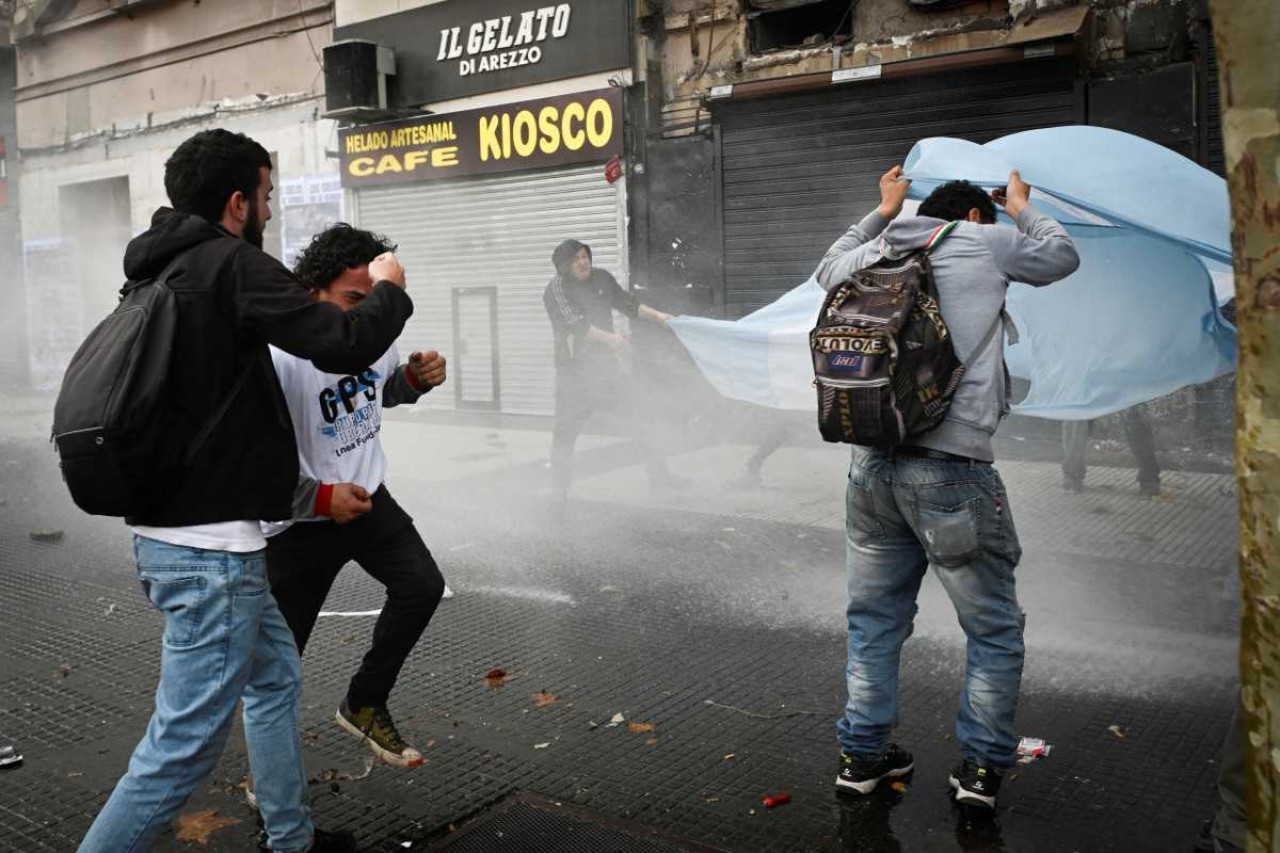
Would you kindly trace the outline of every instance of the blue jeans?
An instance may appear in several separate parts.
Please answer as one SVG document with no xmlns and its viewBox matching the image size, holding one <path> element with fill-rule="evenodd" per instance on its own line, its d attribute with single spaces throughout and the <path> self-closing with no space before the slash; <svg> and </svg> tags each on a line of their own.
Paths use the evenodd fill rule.
<svg viewBox="0 0 1280 853">
<path fill-rule="evenodd" d="M 301 663 L 291 634 L 269 590 L 264 551 L 245 554 L 182 547 L 135 535 L 134 550 L 141 585 L 155 607 L 165 614 L 161 673 L 154 714 L 120 781 L 80 846 L 80 853 L 141 853 L 152 849 L 158 837 L 168 828 L 196 786 L 211 772 L 224 748 L 238 703 L 243 697 L 245 734 L 256 793 L 273 851 L 305 851 L 314 838 L 300 743 Z"/>
<path fill-rule="evenodd" d="M 986 463 L 928 459 L 855 448 L 847 488 L 848 659 L 847 668 L 848 705 L 837 727 L 843 751 L 864 757 L 880 753 L 897 721 L 897 697 L 901 647 L 912 631 L 918 591 L 930 563 L 955 607 L 967 640 L 966 681 L 960 699 L 955 733 L 966 757 L 995 768 L 1011 767 L 1015 760 L 1014 721 L 1024 659 L 1023 629 L 1025 618 L 1016 599 L 1014 570 L 1022 555 L 1003 483 L 994 468 Z"/>
</svg>

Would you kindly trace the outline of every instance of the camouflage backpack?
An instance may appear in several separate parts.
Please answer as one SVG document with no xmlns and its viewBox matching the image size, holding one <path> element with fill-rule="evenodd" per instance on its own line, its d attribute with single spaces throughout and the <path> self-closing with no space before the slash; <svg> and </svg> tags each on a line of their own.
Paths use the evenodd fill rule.
<svg viewBox="0 0 1280 853">
<path fill-rule="evenodd" d="M 955 354 L 949 329 L 942 316 L 928 253 L 959 224 L 954 222 L 937 227 L 924 248 L 902 259 L 884 259 L 858 272 L 829 292 L 810 337 L 817 393 L 819 427 L 825 440 L 879 448 L 892 447 L 936 427 L 945 417 L 960 380 L 978 354 L 985 350 L 1000 326 L 1001 312 L 968 361 L 962 364 Z"/>
</svg>

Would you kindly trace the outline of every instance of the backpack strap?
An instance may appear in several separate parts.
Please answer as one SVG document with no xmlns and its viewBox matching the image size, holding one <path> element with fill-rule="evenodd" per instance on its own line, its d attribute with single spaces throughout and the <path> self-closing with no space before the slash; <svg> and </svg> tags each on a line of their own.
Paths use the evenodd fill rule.
<svg viewBox="0 0 1280 853">
<path fill-rule="evenodd" d="M 1007 325 L 1007 329 L 1010 345 L 1016 344 L 1019 339 L 1018 329 L 1002 304 L 1002 306 L 982 340 L 962 365 L 962 369 L 966 372 L 991 343 L 1000 327 L 1002 319 Z"/>
</svg>

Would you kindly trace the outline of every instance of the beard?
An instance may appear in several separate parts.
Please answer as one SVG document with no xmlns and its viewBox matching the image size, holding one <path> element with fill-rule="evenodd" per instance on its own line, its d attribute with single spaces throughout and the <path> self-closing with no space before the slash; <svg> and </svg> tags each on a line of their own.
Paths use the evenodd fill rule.
<svg viewBox="0 0 1280 853">
<path fill-rule="evenodd" d="M 261 220 L 258 208 L 256 204 L 250 205 L 249 215 L 245 223 L 243 234 L 243 239 L 258 249 L 263 249 L 264 243 L 264 225 Z"/>
</svg>

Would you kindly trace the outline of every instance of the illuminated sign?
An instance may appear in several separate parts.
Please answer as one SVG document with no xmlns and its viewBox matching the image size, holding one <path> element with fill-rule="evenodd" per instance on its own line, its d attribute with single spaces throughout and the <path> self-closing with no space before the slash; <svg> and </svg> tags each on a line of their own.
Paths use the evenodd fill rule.
<svg viewBox="0 0 1280 853">
<path fill-rule="evenodd" d="M 406 121 L 345 129 L 340 135 L 342 182 L 346 188 L 429 180 L 583 162 L 603 162 L 623 153 L 623 125 L 622 94 L 617 88 L 442 115 L 430 115 Z"/>
</svg>

